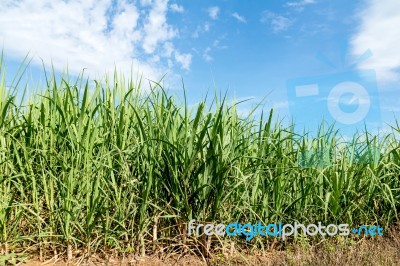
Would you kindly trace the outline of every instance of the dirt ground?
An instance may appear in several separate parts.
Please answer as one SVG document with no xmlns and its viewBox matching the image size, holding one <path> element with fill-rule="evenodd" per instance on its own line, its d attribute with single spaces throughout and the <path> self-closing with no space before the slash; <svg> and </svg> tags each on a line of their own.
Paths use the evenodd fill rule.
<svg viewBox="0 0 400 266">
<path fill-rule="evenodd" d="M 400 265 L 400 231 L 397 226 L 389 235 L 382 237 L 356 239 L 356 241 L 348 241 L 344 244 L 337 241 L 327 240 L 312 245 L 301 243 L 295 243 L 285 246 L 271 248 L 263 252 L 252 252 L 252 253 L 236 250 L 232 253 L 219 251 L 212 253 L 206 258 L 194 255 L 189 252 L 173 253 L 164 253 L 160 252 L 155 255 L 140 257 L 132 254 L 125 257 L 115 257 L 102 254 L 94 254 L 90 258 L 82 256 L 77 256 L 67 264 L 65 257 L 55 258 L 48 257 L 39 262 L 39 256 L 34 254 L 24 255 L 23 259 L 20 258 L 6 265 L 23 265 L 32 266 L 53 265 L 57 266 L 66 265 L 80 265 L 84 266 L 105 265 L 140 265 L 147 266 L 154 265 L 159 266 L 164 265 L 189 266 L 212 265 L 321 265 L 350 265 L 354 266 L 359 265 L 380 265 L 385 266 L 396 265 Z M 5 263 L 0 260 L 0 266 Z"/>
<path fill-rule="evenodd" d="M 377 248 L 367 244 L 362 246 L 348 249 L 328 250 L 299 250 L 291 252 L 272 252 L 265 255 L 243 255 L 229 256 L 214 256 L 213 258 L 205 259 L 195 256 L 182 256 L 174 255 L 163 258 L 153 256 L 151 257 L 143 257 L 119 259 L 110 259 L 106 260 L 93 258 L 89 259 L 76 259 L 68 263 L 62 259 L 57 260 L 53 259 L 41 262 L 34 258 L 28 260 L 27 262 L 17 264 L 20 265 L 39 266 L 44 265 L 54 265 L 58 266 L 65 265 L 83 265 L 87 266 L 98 265 L 140 265 L 147 266 L 154 265 L 159 266 L 163 265 L 192 266 L 215 265 L 311 265 L 353 265 L 380 265 L 384 266 L 395 265 L 400 265 L 400 247 L 397 242 L 397 246 L 387 245 L 383 245 Z"/>
<path fill-rule="evenodd" d="M 385 250 L 379 255 L 369 252 L 355 254 L 354 252 L 334 252 L 329 255 L 326 254 L 321 256 L 317 254 L 293 254 L 289 257 L 282 254 L 281 255 L 257 256 L 252 255 L 244 256 L 239 256 L 204 260 L 195 256 L 187 256 L 179 258 L 178 256 L 163 259 L 154 257 L 149 257 L 121 260 L 111 260 L 107 261 L 93 260 L 88 261 L 80 260 L 73 261 L 69 264 L 63 260 L 51 260 L 44 262 L 33 260 L 19 265 L 39 266 L 46 265 L 54 265 L 58 266 L 65 265 L 123 265 L 138 265 L 149 266 L 153 265 L 158 266 L 166 265 L 187 266 L 220 265 L 282 265 L 335 265 L 339 266 L 346 265 L 380 265 L 384 266 L 388 265 L 400 265 L 400 256 L 398 255 L 399 249 L 395 250 Z"/>
</svg>

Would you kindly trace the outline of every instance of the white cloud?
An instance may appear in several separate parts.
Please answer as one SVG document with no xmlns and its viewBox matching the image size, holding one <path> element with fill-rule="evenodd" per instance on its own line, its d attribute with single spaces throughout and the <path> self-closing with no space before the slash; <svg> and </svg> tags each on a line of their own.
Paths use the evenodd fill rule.
<svg viewBox="0 0 400 266">
<path fill-rule="evenodd" d="M 137 25 L 138 17 L 139 19 L 139 14 L 135 6 L 125 4 L 123 5 L 122 5 L 118 13 L 114 18 L 113 22 L 113 26 L 114 32 L 122 37 L 127 37 L 124 35 L 130 35 L 128 34 L 136 33 L 136 38 L 139 39 L 140 37 L 140 33 L 138 32 L 134 32 L 135 29 Z"/>
<path fill-rule="evenodd" d="M 166 44 L 165 42 L 163 46 L 164 50 L 163 55 L 166 57 L 171 57 L 172 54 L 174 50 L 174 47 L 172 43 L 170 42 L 166 42 Z"/>
<path fill-rule="evenodd" d="M 234 17 L 237 21 L 242 23 L 246 23 L 246 19 L 244 18 L 245 17 L 240 15 L 236 12 L 235 11 L 232 15 L 232 17 Z"/>
<path fill-rule="evenodd" d="M 291 26 L 292 22 L 290 19 L 281 15 L 276 14 L 270 11 L 264 11 L 262 14 L 260 22 L 270 25 L 271 28 L 274 33 L 278 33 L 284 31 L 285 31 Z"/>
<path fill-rule="evenodd" d="M 208 62 L 212 61 L 213 59 L 213 57 L 209 54 L 211 50 L 211 48 L 209 47 L 207 47 L 204 52 L 203 55 L 204 60 Z"/>
<path fill-rule="evenodd" d="M 192 56 L 192 55 L 188 53 L 182 54 L 177 51 L 175 53 L 175 58 L 178 63 L 180 63 L 183 69 L 189 70 L 191 64 Z"/>
<path fill-rule="evenodd" d="M 205 23 L 203 27 L 204 28 L 204 32 L 208 32 L 210 30 L 210 26 L 209 23 Z"/>
<path fill-rule="evenodd" d="M 140 0 L 141 5 L 144 6 L 150 6 L 153 2 L 153 0 Z"/>
<path fill-rule="evenodd" d="M 297 11 L 300 12 L 304 11 L 305 6 L 312 4 L 314 4 L 317 2 L 314 0 L 303 0 L 299 1 L 293 2 L 288 2 L 287 1 L 286 6 L 292 8 Z"/>
<path fill-rule="evenodd" d="M 361 21 L 357 31 L 351 39 L 352 54 L 356 57 L 364 53 L 367 49 L 371 49 L 374 56 L 359 65 L 360 68 L 376 69 L 378 80 L 382 82 L 396 82 L 400 81 L 400 55 L 399 51 L 400 43 L 400 35 L 396 33 L 400 27 L 400 15 L 399 4 L 397 0 L 367 0 L 365 8 L 356 17 Z"/>
<path fill-rule="evenodd" d="M 204 51 L 203 54 L 203 59 L 208 62 L 213 61 L 214 58 L 209 54 L 214 50 L 217 50 L 226 49 L 229 47 L 225 45 L 220 45 L 221 41 L 222 40 L 226 38 L 226 34 L 221 36 L 220 37 L 213 41 L 212 45 L 207 47 Z"/>
<path fill-rule="evenodd" d="M 207 32 L 210 30 L 210 25 L 207 21 L 203 26 L 198 25 L 192 35 L 192 38 L 198 38 L 200 34 L 200 33 Z"/>
<path fill-rule="evenodd" d="M 286 3 L 287 6 L 292 7 L 302 7 L 310 4 L 314 4 L 317 2 L 314 0 L 301 0 L 303 1 L 291 2 Z"/>
<path fill-rule="evenodd" d="M 211 19 L 216 20 L 218 17 L 220 9 L 218 6 L 213 6 L 208 9 L 208 14 Z"/>
<path fill-rule="evenodd" d="M 84 67 L 92 77 L 102 75 L 106 72 L 111 71 L 115 68 L 128 75 L 132 70 L 137 71 L 146 78 L 157 79 L 167 72 L 171 73 L 169 60 L 173 59 L 185 69 L 189 68 L 191 61 L 191 56 L 175 49 L 172 43 L 178 33 L 176 29 L 167 22 L 168 0 L 141 1 L 141 5 L 148 5 L 142 11 L 139 6 L 129 1 L 119 0 L 115 6 L 111 0 L 77 0 L 63 1 L 41 0 L 21 0 L 17 2 L 9 1 L 0 1 L 0 41 L 3 45 L 5 53 L 9 56 L 22 59 L 29 51 L 34 63 L 41 64 L 40 57 L 47 64 L 52 63 L 56 70 L 61 71 L 67 66 L 71 74 L 78 74 Z"/>
<path fill-rule="evenodd" d="M 155 49 L 160 42 L 167 41 L 173 39 L 177 35 L 177 31 L 171 26 L 167 23 L 166 18 L 167 7 L 168 1 L 166 0 L 158 0 L 152 7 L 147 17 L 146 22 L 144 26 L 144 34 L 145 34 L 143 42 L 143 49 L 148 53 L 154 53 Z"/>
<path fill-rule="evenodd" d="M 179 5 L 175 3 L 174 3 L 170 5 L 170 9 L 174 12 L 179 13 L 183 13 L 184 11 L 184 10 L 183 6 Z"/>
</svg>

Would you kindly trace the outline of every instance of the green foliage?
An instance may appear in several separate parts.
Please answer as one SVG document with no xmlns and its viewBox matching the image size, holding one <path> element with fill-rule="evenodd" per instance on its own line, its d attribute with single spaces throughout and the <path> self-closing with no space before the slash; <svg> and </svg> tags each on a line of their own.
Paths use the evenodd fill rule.
<svg viewBox="0 0 400 266">
<path fill-rule="evenodd" d="M 225 223 L 236 221 L 292 222 L 313 223 L 319 221 L 327 223 L 372 224 L 388 225 L 397 219 L 399 205 L 400 147 L 396 137 L 400 129 L 397 125 L 392 132 L 380 140 L 366 132 L 358 141 L 384 151 L 379 158 L 362 163 L 357 163 L 348 147 L 332 128 L 313 139 L 295 134 L 292 126 L 287 127 L 273 120 L 273 111 L 256 119 L 251 116 L 244 118 L 238 115 L 237 104 L 228 104 L 227 100 L 216 97 L 209 108 L 203 101 L 191 110 L 186 103 L 176 105 L 174 97 L 168 95 L 158 83 L 153 83 L 150 91 L 141 90 L 140 85 L 118 76 L 93 84 L 81 77 L 73 83 L 65 76 L 58 82 L 54 75 L 42 90 L 34 93 L 26 102 L 16 103 L 18 89 L 11 90 L 5 86 L 4 68 L 0 68 L 0 199 L 0 242 L 73 245 L 95 251 L 104 246 L 123 250 L 127 247 L 150 246 L 155 238 L 164 243 L 170 243 L 183 234 L 183 224 L 191 220 Z M 318 150 L 322 147 L 329 149 L 329 164 L 305 168 L 297 160 L 311 148 Z"/>
<path fill-rule="evenodd" d="M 18 255 L 14 253 L 9 253 L 11 254 L 4 255 L 0 254 L 0 265 L 15 265 L 20 264 L 27 260 L 27 256 L 25 255 Z"/>
</svg>

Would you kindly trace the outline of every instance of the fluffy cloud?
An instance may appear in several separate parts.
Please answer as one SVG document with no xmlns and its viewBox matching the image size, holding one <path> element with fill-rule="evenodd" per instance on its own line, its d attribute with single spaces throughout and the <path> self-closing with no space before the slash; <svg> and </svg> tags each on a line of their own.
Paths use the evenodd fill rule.
<svg viewBox="0 0 400 266">
<path fill-rule="evenodd" d="M 181 6 L 175 3 L 174 3 L 170 5 L 170 9 L 174 12 L 179 13 L 183 13 L 184 11 L 184 10 L 183 6 Z"/>
<path fill-rule="evenodd" d="M 368 0 L 364 9 L 358 13 L 357 17 L 360 22 L 358 29 L 351 40 L 352 53 L 355 56 L 362 54 L 368 49 L 372 49 L 373 57 L 360 64 L 360 68 L 371 68 L 376 70 L 378 78 L 381 82 L 396 82 L 400 81 L 400 54 L 398 50 L 400 46 L 400 35 L 396 34 L 400 26 L 400 11 L 398 7 L 399 4 L 397 0 Z"/>
<path fill-rule="evenodd" d="M 186 54 L 182 54 L 176 51 L 175 53 L 175 57 L 176 61 L 180 63 L 183 69 L 189 70 L 190 64 L 191 66 L 192 55 L 187 53 Z"/>
<path fill-rule="evenodd" d="M 153 53 L 159 43 L 173 39 L 177 35 L 177 31 L 173 27 L 167 23 L 166 18 L 166 13 L 168 8 L 167 3 L 168 5 L 168 0 L 159 0 L 154 4 L 147 17 L 143 30 L 145 35 L 143 41 L 143 49 L 148 53 Z"/>
<path fill-rule="evenodd" d="M 226 34 L 219 36 L 218 38 L 214 40 L 211 46 L 206 47 L 206 48 L 203 53 L 203 58 L 206 62 L 210 62 L 214 60 L 214 58 L 209 54 L 213 51 L 216 50 L 220 50 L 227 49 L 228 47 L 228 46 L 220 44 L 222 40 L 226 38 Z"/>
<path fill-rule="evenodd" d="M 281 15 L 276 14 L 270 11 L 264 11 L 262 14 L 261 19 L 260 21 L 265 24 L 269 25 L 274 33 L 278 33 L 286 30 L 291 26 L 292 22 L 290 19 Z"/>
<path fill-rule="evenodd" d="M 213 60 L 213 57 L 209 54 L 211 51 L 211 47 L 208 47 L 204 50 L 203 57 L 205 61 L 209 62 Z"/>
<path fill-rule="evenodd" d="M 202 25 L 198 25 L 195 31 L 193 32 L 192 37 L 193 38 L 197 38 L 199 37 L 201 33 L 209 32 L 210 30 L 210 24 L 207 22 L 206 22 Z"/>
<path fill-rule="evenodd" d="M 48 64 L 52 63 L 56 70 L 62 71 L 67 65 L 70 72 L 76 74 L 86 67 L 91 76 L 102 75 L 115 67 L 124 73 L 130 73 L 131 69 L 136 70 L 147 78 L 157 79 L 168 71 L 171 72 L 169 68 L 177 64 L 186 69 L 190 68 L 191 55 L 182 53 L 174 48 L 172 44 L 179 31 L 167 22 L 168 0 L 141 0 L 141 6 L 136 5 L 129 1 L 121 0 L 116 1 L 108 0 L 77 0 L 63 1 L 41 0 L 22 0 L 18 1 L 0 1 L 1 14 L 0 19 L 0 41 L 3 45 L 6 55 L 18 58 L 24 57 L 29 51 L 34 63 L 41 63 L 40 57 Z"/>
<path fill-rule="evenodd" d="M 314 0 L 302 0 L 300 1 L 292 2 L 288 2 L 287 1 L 286 6 L 292 8 L 297 11 L 300 12 L 302 12 L 304 10 L 305 6 L 312 4 L 314 4 L 317 2 Z"/>
<path fill-rule="evenodd" d="M 316 3 L 316 1 L 314 0 L 301 0 L 303 1 L 291 2 L 286 3 L 287 6 L 292 7 L 302 7 L 307 5 Z"/>
<path fill-rule="evenodd" d="M 240 15 L 236 12 L 235 11 L 232 15 L 232 17 L 234 17 L 237 21 L 242 23 L 246 23 L 246 19 L 242 16 Z"/>
<path fill-rule="evenodd" d="M 218 6 L 213 6 L 208 9 L 208 14 L 211 19 L 216 20 L 218 18 L 219 12 L 220 10 Z"/>
</svg>

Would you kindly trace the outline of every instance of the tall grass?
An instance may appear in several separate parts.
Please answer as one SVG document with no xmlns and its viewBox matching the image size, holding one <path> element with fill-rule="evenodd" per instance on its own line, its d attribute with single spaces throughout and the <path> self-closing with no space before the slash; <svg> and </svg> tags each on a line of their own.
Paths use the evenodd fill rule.
<svg viewBox="0 0 400 266">
<path fill-rule="evenodd" d="M 16 84 L 13 90 L 6 86 L 4 66 L 0 71 L 0 239 L 3 252 L 17 246 L 32 245 L 40 251 L 51 248 L 56 252 L 66 252 L 70 258 L 74 249 L 85 249 L 88 253 L 107 249 L 146 251 L 156 243 L 160 245 L 187 243 L 186 224 L 190 219 L 207 222 L 226 223 L 237 221 L 291 222 L 314 223 L 318 221 L 329 223 L 369 224 L 376 223 L 388 225 L 397 220 L 399 207 L 400 146 L 396 139 L 400 129 L 396 123 L 392 132 L 379 139 L 366 132 L 362 138 L 365 144 L 384 151 L 379 158 L 362 163 L 355 161 L 354 144 L 342 146 L 343 140 L 333 128 L 321 129 L 320 134 L 312 139 L 296 133 L 293 126 L 286 127 L 274 118 L 272 110 L 256 118 L 238 116 L 237 104 L 229 104 L 226 98 L 215 97 L 208 107 L 204 101 L 191 109 L 186 102 L 176 103 L 176 97 L 168 95 L 158 83 L 153 82 L 151 91 L 142 91 L 139 84 L 115 74 L 113 78 L 92 84 L 81 77 L 72 83 L 66 75 L 58 81 L 54 75 L 27 100 L 19 103 L 17 95 L 24 87 Z M 311 149 L 323 147 L 329 149 L 329 164 L 316 167 L 302 167 L 298 159 Z"/>
</svg>

